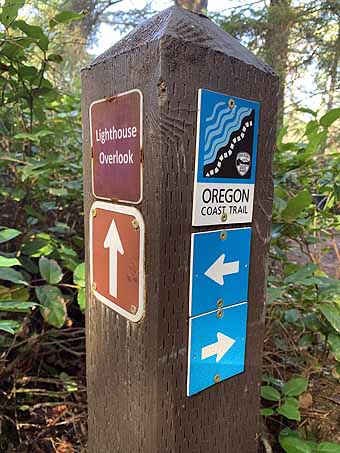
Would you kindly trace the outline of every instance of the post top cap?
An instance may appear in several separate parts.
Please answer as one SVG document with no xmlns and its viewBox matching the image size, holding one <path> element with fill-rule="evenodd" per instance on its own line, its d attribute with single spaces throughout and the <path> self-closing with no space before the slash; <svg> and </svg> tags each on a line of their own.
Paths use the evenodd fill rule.
<svg viewBox="0 0 340 453">
<path fill-rule="evenodd" d="M 161 41 L 168 37 L 191 43 L 196 46 L 207 48 L 220 52 L 257 68 L 265 73 L 274 74 L 272 68 L 258 58 L 238 41 L 219 27 L 207 17 L 187 10 L 175 5 L 164 10 L 143 22 L 127 35 L 94 60 L 88 67 L 83 69 L 89 69 L 94 66 L 111 58 L 156 41 Z"/>
</svg>

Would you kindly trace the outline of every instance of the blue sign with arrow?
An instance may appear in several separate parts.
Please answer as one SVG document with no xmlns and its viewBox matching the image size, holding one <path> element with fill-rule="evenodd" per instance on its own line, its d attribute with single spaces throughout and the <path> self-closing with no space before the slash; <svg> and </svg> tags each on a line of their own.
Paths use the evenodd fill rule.
<svg viewBox="0 0 340 453">
<path fill-rule="evenodd" d="M 247 303 L 242 303 L 190 318 L 189 333 L 187 395 L 191 396 L 226 379 L 243 372 L 244 368 L 246 340 L 247 308 Z"/>
<path fill-rule="evenodd" d="M 248 301 L 248 283 L 251 237 L 251 228 L 221 230 L 197 233 L 192 234 L 191 257 L 191 274 L 190 301 L 189 312 L 190 316 L 196 316 L 223 307 L 239 303 Z"/>
</svg>

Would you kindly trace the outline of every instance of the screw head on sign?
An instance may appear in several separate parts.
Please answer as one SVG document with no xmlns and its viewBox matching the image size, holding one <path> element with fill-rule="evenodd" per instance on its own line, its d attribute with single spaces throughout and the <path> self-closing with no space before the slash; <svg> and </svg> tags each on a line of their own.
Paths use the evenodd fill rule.
<svg viewBox="0 0 340 453">
<path fill-rule="evenodd" d="M 217 373 L 214 377 L 214 382 L 217 383 L 220 381 L 220 375 L 218 374 Z"/>
<path fill-rule="evenodd" d="M 216 314 L 218 318 L 222 318 L 223 316 L 223 311 L 224 310 L 220 309 L 218 311 L 217 309 L 217 314 Z"/>
<path fill-rule="evenodd" d="M 217 307 L 220 308 L 222 307 L 224 302 L 223 299 L 219 298 L 221 299 L 218 299 L 217 303 Z"/>
<path fill-rule="evenodd" d="M 137 219 L 133 219 L 132 221 L 132 225 L 135 230 L 137 230 L 139 227 L 139 223 Z"/>
<path fill-rule="evenodd" d="M 97 287 L 95 282 L 93 282 L 91 286 L 93 291 L 95 291 Z"/>
<path fill-rule="evenodd" d="M 233 109 L 235 107 L 235 103 L 234 99 L 230 98 L 228 102 L 228 105 L 230 109 Z"/>
<path fill-rule="evenodd" d="M 226 231 L 222 231 L 220 234 L 220 238 L 221 240 L 225 240 L 227 236 L 227 235 Z"/>
<path fill-rule="evenodd" d="M 97 212 L 96 214 L 96 208 L 93 208 L 91 211 L 93 217 L 96 217 Z"/>
<path fill-rule="evenodd" d="M 222 213 L 221 218 L 222 222 L 225 222 L 227 219 L 227 213 L 223 212 L 225 213 Z"/>
<path fill-rule="evenodd" d="M 135 305 L 131 305 L 130 307 L 130 311 L 132 314 L 136 314 L 137 310 L 137 307 Z"/>
</svg>

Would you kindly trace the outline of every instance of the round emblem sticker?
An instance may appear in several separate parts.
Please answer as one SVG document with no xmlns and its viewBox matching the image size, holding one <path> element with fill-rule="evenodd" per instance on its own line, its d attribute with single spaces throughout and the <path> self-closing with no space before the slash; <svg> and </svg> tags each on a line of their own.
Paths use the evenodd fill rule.
<svg viewBox="0 0 340 453">
<path fill-rule="evenodd" d="M 251 163 L 251 157 L 249 153 L 245 152 L 241 152 L 237 154 L 236 161 L 236 167 L 238 172 L 241 176 L 245 176 L 247 173 L 250 167 Z"/>
</svg>

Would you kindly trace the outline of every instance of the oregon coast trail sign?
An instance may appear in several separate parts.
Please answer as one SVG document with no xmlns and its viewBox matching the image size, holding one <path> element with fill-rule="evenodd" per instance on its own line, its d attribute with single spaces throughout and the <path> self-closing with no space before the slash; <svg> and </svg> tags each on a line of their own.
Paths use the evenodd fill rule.
<svg viewBox="0 0 340 453">
<path fill-rule="evenodd" d="M 131 321 L 137 322 L 143 317 L 144 311 L 144 222 L 142 216 L 138 210 L 132 207 L 96 201 L 92 206 L 90 213 L 90 279 L 93 293 L 97 299 Z"/>
<path fill-rule="evenodd" d="M 142 92 L 136 89 L 112 97 L 93 102 L 90 107 L 90 132 L 92 160 L 92 190 L 95 197 L 108 200 L 124 201 L 136 204 L 140 202 L 142 197 Z"/>
<path fill-rule="evenodd" d="M 259 103 L 206 90 L 200 89 L 198 95 L 198 107 L 195 174 L 193 208 L 193 226 L 244 223 L 251 222 L 252 218 L 256 165 L 257 143 L 258 139 Z"/>
</svg>

